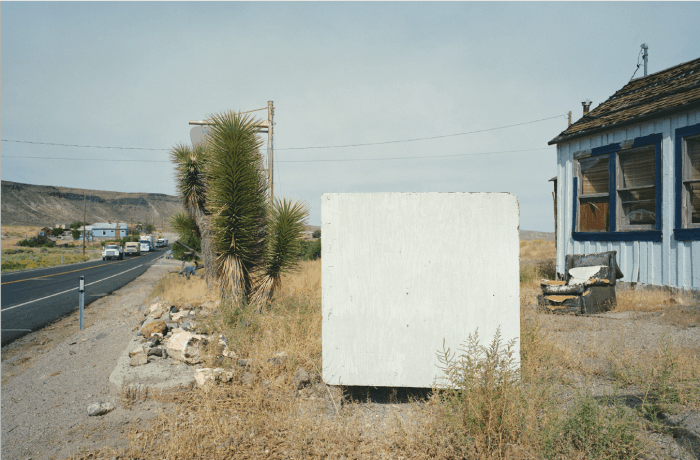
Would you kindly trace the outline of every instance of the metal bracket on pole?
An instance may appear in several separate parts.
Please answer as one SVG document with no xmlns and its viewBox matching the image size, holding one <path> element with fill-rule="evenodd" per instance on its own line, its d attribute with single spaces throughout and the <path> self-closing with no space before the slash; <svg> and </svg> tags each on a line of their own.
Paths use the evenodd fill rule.
<svg viewBox="0 0 700 460">
<path fill-rule="evenodd" d="M 79 287 L 79 329 L 82 330 L 84 329 L 84 276 L 80 276 Z"/>
</svg>

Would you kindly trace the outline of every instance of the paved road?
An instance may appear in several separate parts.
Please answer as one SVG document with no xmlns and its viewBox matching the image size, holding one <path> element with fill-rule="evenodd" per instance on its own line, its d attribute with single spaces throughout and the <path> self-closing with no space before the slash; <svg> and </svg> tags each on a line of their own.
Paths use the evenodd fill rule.
<svg viewBox="0 0 700 460">
<path fill-rule="evenodd" d="M 104 261 L 100 259 L 88 262 L 28 271 L 3 274 L 1 278 L 1 341 L 3 346 L 32 331 L 37 330 L 79 308 L 79 299 L 78 288 L 80 275 L 85 277 L 85 305 L 117 290 L 145 272 L 158 258 L 162 257 L 168 248 L 161 248 L 153 252 L 137 256 L 127 257 L 123 260 Z"/>
</svg>

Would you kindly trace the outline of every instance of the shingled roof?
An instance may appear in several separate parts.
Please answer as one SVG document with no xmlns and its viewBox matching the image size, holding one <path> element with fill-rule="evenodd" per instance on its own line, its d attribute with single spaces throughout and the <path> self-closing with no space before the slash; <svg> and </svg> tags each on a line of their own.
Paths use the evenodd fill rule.
<svg viewBox="0 0 700 460">
<path fill-rule="evenodd" d="M 603 103 L 574 123 L 547 144 L 550 145 L 648 120 L 700 106 L 700 58 L 646 76 L 632 80 Z"/>
</svg>

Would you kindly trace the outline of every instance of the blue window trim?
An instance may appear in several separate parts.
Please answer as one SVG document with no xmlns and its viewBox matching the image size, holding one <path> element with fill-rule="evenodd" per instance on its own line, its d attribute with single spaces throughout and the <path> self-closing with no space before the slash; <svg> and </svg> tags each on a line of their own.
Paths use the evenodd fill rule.
<svg viewBox="0 0 700 460">
<path fill-rule="evenodd" d="M 683 138 L 689 136 L 700 134 L 700 123 L 682 128 L 676 128 L 675 133 L 675 200 L 674 239 L 681 241 L 685 241 L 700 240 L 700 228 L 682 228 L 682 208 L 683 186 Z"/>
<path fill-rule="evenodd" d="M 609 158 L 609 232 L 575 232 L 578 215 L 578 177 L 573 177 L 573 215 L 572 238 L 576 241 L 643 241 L 662 242 L 662 163 L 661 152 L 662 134 L 657 133 L 646 136 L 635 138 L 631 148 L 636 148 L 649 145 L 655 145 L 655 179 L 656 225 L 655 230 L 645 231 L 617 231 L 616 222 L 616 197 L 617 193 L 616 180 L 616 166 L 617 154 L 622 150 L 620 143 L 614 143 L 591 149 L 591 156 L 603 155 L 607 154 Z"/>
</svg>

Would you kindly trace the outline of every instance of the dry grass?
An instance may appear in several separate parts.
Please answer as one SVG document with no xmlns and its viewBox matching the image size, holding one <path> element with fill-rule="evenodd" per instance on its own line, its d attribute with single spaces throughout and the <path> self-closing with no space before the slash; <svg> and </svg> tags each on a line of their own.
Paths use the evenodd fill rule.
<svg viewBox="0 0 700 460">
<path fill-rule="evenodd" d="M 532 240 L 528 241 L 520 241 L 520 261 L 554 259 L 556 256 L 556 245 L 554 241 L 538 240 Z"/>
<path fill-rule="evenodd" d="M 700 347 L 685 347 L 660 334 L 638 343 L 646 352 L 631 347 L 630 338 L 638 338 L 640 329 L 622 330 L 619 321 L 541 314 L 529 307 L 521 310 L 521 371 L 505 365 L 508 350 L 497 344 L 486 354 L 471 348 L 473 367 L 452 368 L 456 375 L 468 377 L 461 382 L 462 392 L 434 391 L 429 398 L 383 404 L 344 400 L 341 391 L 324 386 L 321 377 L 321 261 L 303 262 L 299 273 L 286 277 L 269 310 L 259 314 L 247 306 L 238 310 L 224 304 L 207 319 L 205 327 L 211 333 L 225 335 L 237 357 L 233 359 L 210 354 L 206 367 L 223 367 L 234 372 L 233 381 L 169 395 L 168 402 L 175 402 L 180 410 L 159 416 L 149 430 L 131 429 L 127 451 L 101 451 L 102 456 L 119 455 L 128 458 L 208 459 L 249 458 L 430 458 L 446 459 L 539 458 L 575 459 L 596 458 L 637 458 L 644 445 L 639 435 L 653 415 L 669 409 L 672 404 L 697 405 L 700 376 Z M 212 299 L 202 279 L 167 276 L 160 283 L 155 294 L 173 304 L 200 303 Z M 587 382 L 598 379 L 622 387 L 636 385 L 640 408 L 632 410 L 613 399 L 598 401 L 589 394 Z M 295 372 L 302 367 L 312 375 L 311 385 L 299 390 L 293 384 Z M 131 401 L 145 395 L 126 389 L 123 396 Z M 286 360 L 269 361 L 278 352 L 286 352 Z M 241 382 L 248 372 L 255 379 L 247 385 Z M 238 366 L 238 359 L 247 359 L 248 367 Z M 538 284 L 529 279 L 523 287 Z"/>
<path fill-rule="evenodd" d="M 179 306 L 183 305 L 184 303 L 199 304 L 209 301 L 214 301 L 218 299 L 217 293 L 217 289 L 208 290 L 203 276 L 198 275 L 192 276 L 188 280 L 182 275 L 178 276 L 177 273 L 169 273 L 160 280 L 154 289 L 153 296 L 159 296 L 164 302 Z"/>
</svg>

